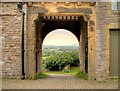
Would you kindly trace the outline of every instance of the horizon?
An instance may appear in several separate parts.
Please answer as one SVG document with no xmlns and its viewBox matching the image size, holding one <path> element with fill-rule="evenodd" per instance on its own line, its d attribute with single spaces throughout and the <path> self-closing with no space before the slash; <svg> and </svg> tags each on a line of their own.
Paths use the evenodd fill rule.
<svg viewBox="0 0 120 91">
<path fill-rule="evenodd" d="M 79 46 L 77 43 L 76 44 L 64 45 L 53 45 L 51 44 L 52 45 L 43 44 L 43 46 Z"/>
</svg>

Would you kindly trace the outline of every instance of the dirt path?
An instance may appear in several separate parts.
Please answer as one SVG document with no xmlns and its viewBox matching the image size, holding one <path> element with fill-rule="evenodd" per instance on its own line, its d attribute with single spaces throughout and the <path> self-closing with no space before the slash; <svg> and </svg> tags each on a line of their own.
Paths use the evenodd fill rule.
<svg viewBox="0 0 120 91">
<path fill-rule="evenodd" d="M 49 74 L 49 78 L 51 78 L 58 79 L 56 78 L 61 79 L 71 79 L 76 78 L 72 76 L 67 74 Z"/>
</svg>

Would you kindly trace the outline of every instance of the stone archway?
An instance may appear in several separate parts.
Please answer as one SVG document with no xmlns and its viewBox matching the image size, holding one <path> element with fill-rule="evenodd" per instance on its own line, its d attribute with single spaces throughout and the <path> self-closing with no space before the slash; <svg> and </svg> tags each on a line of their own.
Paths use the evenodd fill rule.
<svg viewBox="0 0 120 91">
<path fill-rule="evenodd" d="M 63 28 L 69 30 L 76 36 L 79 41 L 80 50 L 80 62 L 81 60 L 80 66 L 83 71 L 87 71 L 85 70 L 86 68 L 89 76 L 89 79 L 93 79 L 96 77 L 95 66 L 96 64 L 95 59 L 95 24 L 94 19 L 95 17 L 91 15 L 93 12 L 91 8 L 87 9 L 80 8 L 82 9 L 79 12 L 79 8 L 74 8 L 75 10 L 75 12 L 73 12 L 73 8 L 64 8 L 58 7 L 56 8 L 53 4 L 54 9 L 56 9 L 60 12 L 54 13 L 50 9 L 46 10 L 50 13 L 41 12 L 43 13 L 32 14 L 28 14 L 27 17 L 27 27 L 28 25 L 27 34 L 27 55 L 26 76 L 30 78 L 35 78 L 37 73 L 38 74 L 41 73 L 41 68 L 40 66 L 42 58 L 42 44 L 43 40 L 48 33 L 55 29 L 59 28 Z M 86 9 L 87 10 L 89 14 L 84 14 L 86 13 Z M 32 7 L 28 8 L 32 11 Z M 87 66 L 84 64 L 88 64 L 88 66 Z"/>
<path fill-rule="evenodd" d="M 61 29 L 59 28 L 65 29 L 69 31 L 73 34 L 75 34 L 73 35 L 77 38 L 79 45 L 80 43 L 80 35 L 81 31 L 79 30 L 84 29 L 87 33 L 87 29 L 86 31 L 85 28 L 80 27 L 82 26 L 82 22 L 79 21 L 81 21 L 86 22 L 82 20 L 84 20 L 81 15 L 80 17 L 78 16 L 69 16 L 71 17 L 65 16 L 45 16 L 45 18 L 41 16 L 38 18 L 42 19 L 42 21 L 43 25 L 42 25 L 41 29 L 38 29 L 37 27 L 38 31 L 42 30 L 40 31 L 42 32 L 37 32 L 38 36 L 35 38 L 40 38 L 38 37 L 42 36 L 42 40 L 39 41 L 39 43 L 37 39 L 37 43 L 39 47 L 37 47 L 38 49 L 36 50 L 40 50 L 37 56 L 38 60 L 36 61 L 40 61 L 40 60 L 42 61 L 40 57 L 42 53 L 41 48 L 42 48 L 40 44 L 41 42 L 42 44 L 44 39 L 47 35 L 47 34 L 51 32 L 56 29 Z M 83 56 L 79 57 L 82 59 L 80 60 L 85 60 L 81 57 Z M 88 26 L 84 24 L 86 27 Z M 84 53 L 85 52 L 81 53 L 84 54 Z M 82 61 L 81 64 L 83 64 Z M 79 50 L 81 50 L 80 48 Z M 83 51 L 85 51 L 84 49 Z M 41 65 L 40 63 L 39 65 Z M 82 69 L 84 69 L 83 67 Z M 49 18 L 50 17 L 52 18 Z"/>
</svg>

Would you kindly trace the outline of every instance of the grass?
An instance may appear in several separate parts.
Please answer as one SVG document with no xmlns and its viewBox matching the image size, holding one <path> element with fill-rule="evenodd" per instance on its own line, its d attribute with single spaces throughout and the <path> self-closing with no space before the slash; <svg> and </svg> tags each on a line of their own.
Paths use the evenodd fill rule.
<svg viewBox="0 0 120 91">
<path fill-rule="evenodd" d="M 88 80 L 88 74 L 86 72 L 80 71 L 75 75 L 77 78 L 85 79 L 83 80 Z"/>
<path fill-rule="evenodd" d="M 45 72 L 46 75 L 53 74 L 62 74 L 71 75 L 75 77 L 83 79 L 88 80 L 88 74 L 86 72 L 80 71 L 80 68 L 78 67 L 71 67 L 71 69 L 70 70 L 56 71 L 49 71 Z"/>
<path fill-rule="evenodd" d="M 112 80 L 120 80 L 120 79 L 119 75 L 118 77 L 111 77 Z"/>
<path fill-rule="evenodd" d="M 39 74 L 36 76 L 36 80 L 37 79 L 47 78 L 49 76 L 46 74 L 41 73 L 43 74 Z"/>
<path fill-rule="evenodd" d="M 79 67 L 71 67 L 71 69 L 69 70 L 57 71 L 49 71 L 45 72 L 46 75 L 53 74 L 67 74 L 75 76 L 73 75 L 77 74 L 78 71 L 79 73 Z"/>
</svg>

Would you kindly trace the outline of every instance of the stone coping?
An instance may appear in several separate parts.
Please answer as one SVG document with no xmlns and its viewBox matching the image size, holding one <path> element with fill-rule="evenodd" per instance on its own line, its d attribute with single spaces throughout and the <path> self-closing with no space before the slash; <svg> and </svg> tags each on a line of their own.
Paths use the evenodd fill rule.
<svg viewBox="0 0 120 91">
<path fill-rule="evenodd" d="M 111 0 L 1 0 L 1 2 L 111 2 Z"/>
</svg>

